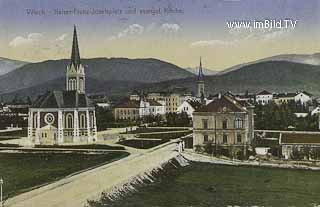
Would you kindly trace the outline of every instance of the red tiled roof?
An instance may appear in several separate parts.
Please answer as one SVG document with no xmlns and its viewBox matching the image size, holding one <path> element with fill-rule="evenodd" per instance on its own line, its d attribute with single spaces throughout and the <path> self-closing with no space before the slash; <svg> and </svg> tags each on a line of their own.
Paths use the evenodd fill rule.
<svg viewBox="0 0 320 207">
<path fill-rule="evenodd" d="M 134 100 L 125 100 L 119 104 L 114 107 L 116 108 L 139 108 L 140 106 L 140 101 Z"/>
<path fill-rule="evenodd" d="M 216 99 L 207 105 L 195 111 L 198 112 L 246 112 L 246 109 L 237 101 L 236 100 L 224 95 L 220 98 Z"/>
<path fill-rule="evenodd" d="M 320 144 L 320 134 L 299 133 L 298 133 L 282 133 L 281 142 L 281 144 L 316 144 Z"/>
<path fill-rule="evenodd" d="M 256 95 L 270 95 L 273 94 L 268 91 L 264 90 L 260 92 Z"/>
</svg>

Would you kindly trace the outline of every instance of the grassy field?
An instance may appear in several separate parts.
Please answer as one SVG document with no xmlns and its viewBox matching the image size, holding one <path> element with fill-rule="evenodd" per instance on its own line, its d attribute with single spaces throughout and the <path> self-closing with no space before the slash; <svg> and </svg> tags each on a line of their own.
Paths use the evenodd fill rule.
<svg viewBox="0 0 320 207">
<path fill-rule="evenodd" d="M 320 172 L 297 170 L 245 167 L 238 167 L 195 163 L 190 166 L 178 170 L 168 177 L 160 179 L 156 182 L 140 188 L 138 192 L 132 194 L 114 203 L 110 203 L 106 201 L 102 202 L 107 205 L 98 204 L 94 205 L 95 207 L 106 206 L 115 206 L 119 207 L 134 206 L 145 207 L 149 206 L 166 207 L 176 206 L 181 207 L 214 207 L 237 206 L 273 206 L 277 207 L 296 206 L 300 206 L 305 207 L 320 204 Z"/>
<path fill-rule="evenodd" d="M 50 153 L 40 152 L 38 153 L 0 153 L 0 175 L 4 180 L 4 197 L 9 197 L 28 190 L 33 187 L 52 182 L 66 176 L 79 171 L 106 163 L 111 162 L 129 155 L 127 152 L 110 152 L 103 154 L 94 154 L 72 153 Z"/>
<path fill-rule="evenodd" d="M 1 132 L 0 135 L 0 141 L 14 139 L 18 139 L 22 137 L 26 137 L 27 135 L 27 130 L 25 127 L 24 129 L 16 131 Z"/>
<path fill-rule="evenodd" d="M 192 133 L 192 131 L 183 131 L 179 132 L 167 132 L 155 134 L 152 133 L 140 134 L 137 135 L 137 138 L 147 138 L 160 139 L 167 140 L 179 138 L 187 135 Z"/>
<path fill-rule="evenodd" d="M 98 149 L 109 150 L 125 150 L 125 147 L 119 146 L 114 146 L 98 144 L 90 144 L 86 145 L 52 145 L 37 145 L 34 147 L 39 148 L 49 148 L 66 149 L 93 149 L 100 150 Z"/>
</svg>

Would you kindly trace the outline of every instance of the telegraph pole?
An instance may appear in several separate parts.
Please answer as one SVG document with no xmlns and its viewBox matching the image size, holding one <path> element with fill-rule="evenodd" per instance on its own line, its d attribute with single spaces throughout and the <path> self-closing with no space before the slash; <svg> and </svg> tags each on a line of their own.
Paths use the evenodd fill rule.
<svg viewBox="0 0 320 207">
<path fill-rule="evenodd" d="M 4 180 L 3 182 L 3 178 L 0 178 L 0 203 L 1 201 L 0 206 L 3 207 L 3 188 L 2 188 Z"/>
</svg>

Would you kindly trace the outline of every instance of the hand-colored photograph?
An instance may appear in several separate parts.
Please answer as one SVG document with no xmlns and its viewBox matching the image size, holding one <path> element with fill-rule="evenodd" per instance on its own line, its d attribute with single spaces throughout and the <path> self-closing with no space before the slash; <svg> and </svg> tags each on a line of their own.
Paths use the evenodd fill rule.
<svg viewBox="0 0 320 207">
<path fill-rule="evenodd" d="M 107 0 L 0 0 L 0 207 L 320 207 L 320 103 L 320 0 Z"/>
</svg>

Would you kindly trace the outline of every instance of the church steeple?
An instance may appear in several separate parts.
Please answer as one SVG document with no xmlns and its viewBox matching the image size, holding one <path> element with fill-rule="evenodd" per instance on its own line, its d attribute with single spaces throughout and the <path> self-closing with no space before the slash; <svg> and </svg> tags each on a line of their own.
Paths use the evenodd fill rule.
<svg viewBox="0 0 320 207">
<path fill-rule="evenodd" d="M 204 79 L 204 77 L 202 69 L 202 63 L 201 58 L 200 56 L 200 61 L 198 75 L 198 81 L 203 81 Z"/>
<path fill-rule="evenodd" d="M 78 43 L 77 33 L 76 29 L 76 25 L 74 25 L 73 39 L 71 55 L 71 64 L 73 64 L 77 69 L 80 64 L 80 55 Z"/>
<path fill-rule="evenodd" d="M 205 95 L 204 77 L 202 67 L 202 63 L 201 58 L 200 56 L 199 73 L 198 71 L 197 86 L 197 97 L 203 99 Z"/>
<path fill-rule="evenodd" d="M 76 27 L 74 25 L 73 38 L 71 53 L 71 61 L 69 65 L 67 66 L 66 81 L 66 90 L 69 91 L 76 91 L 79 93 L 85 93 L 85 75 L 84 68 L 81 63 L 77 34 Z"/>
</svg>

